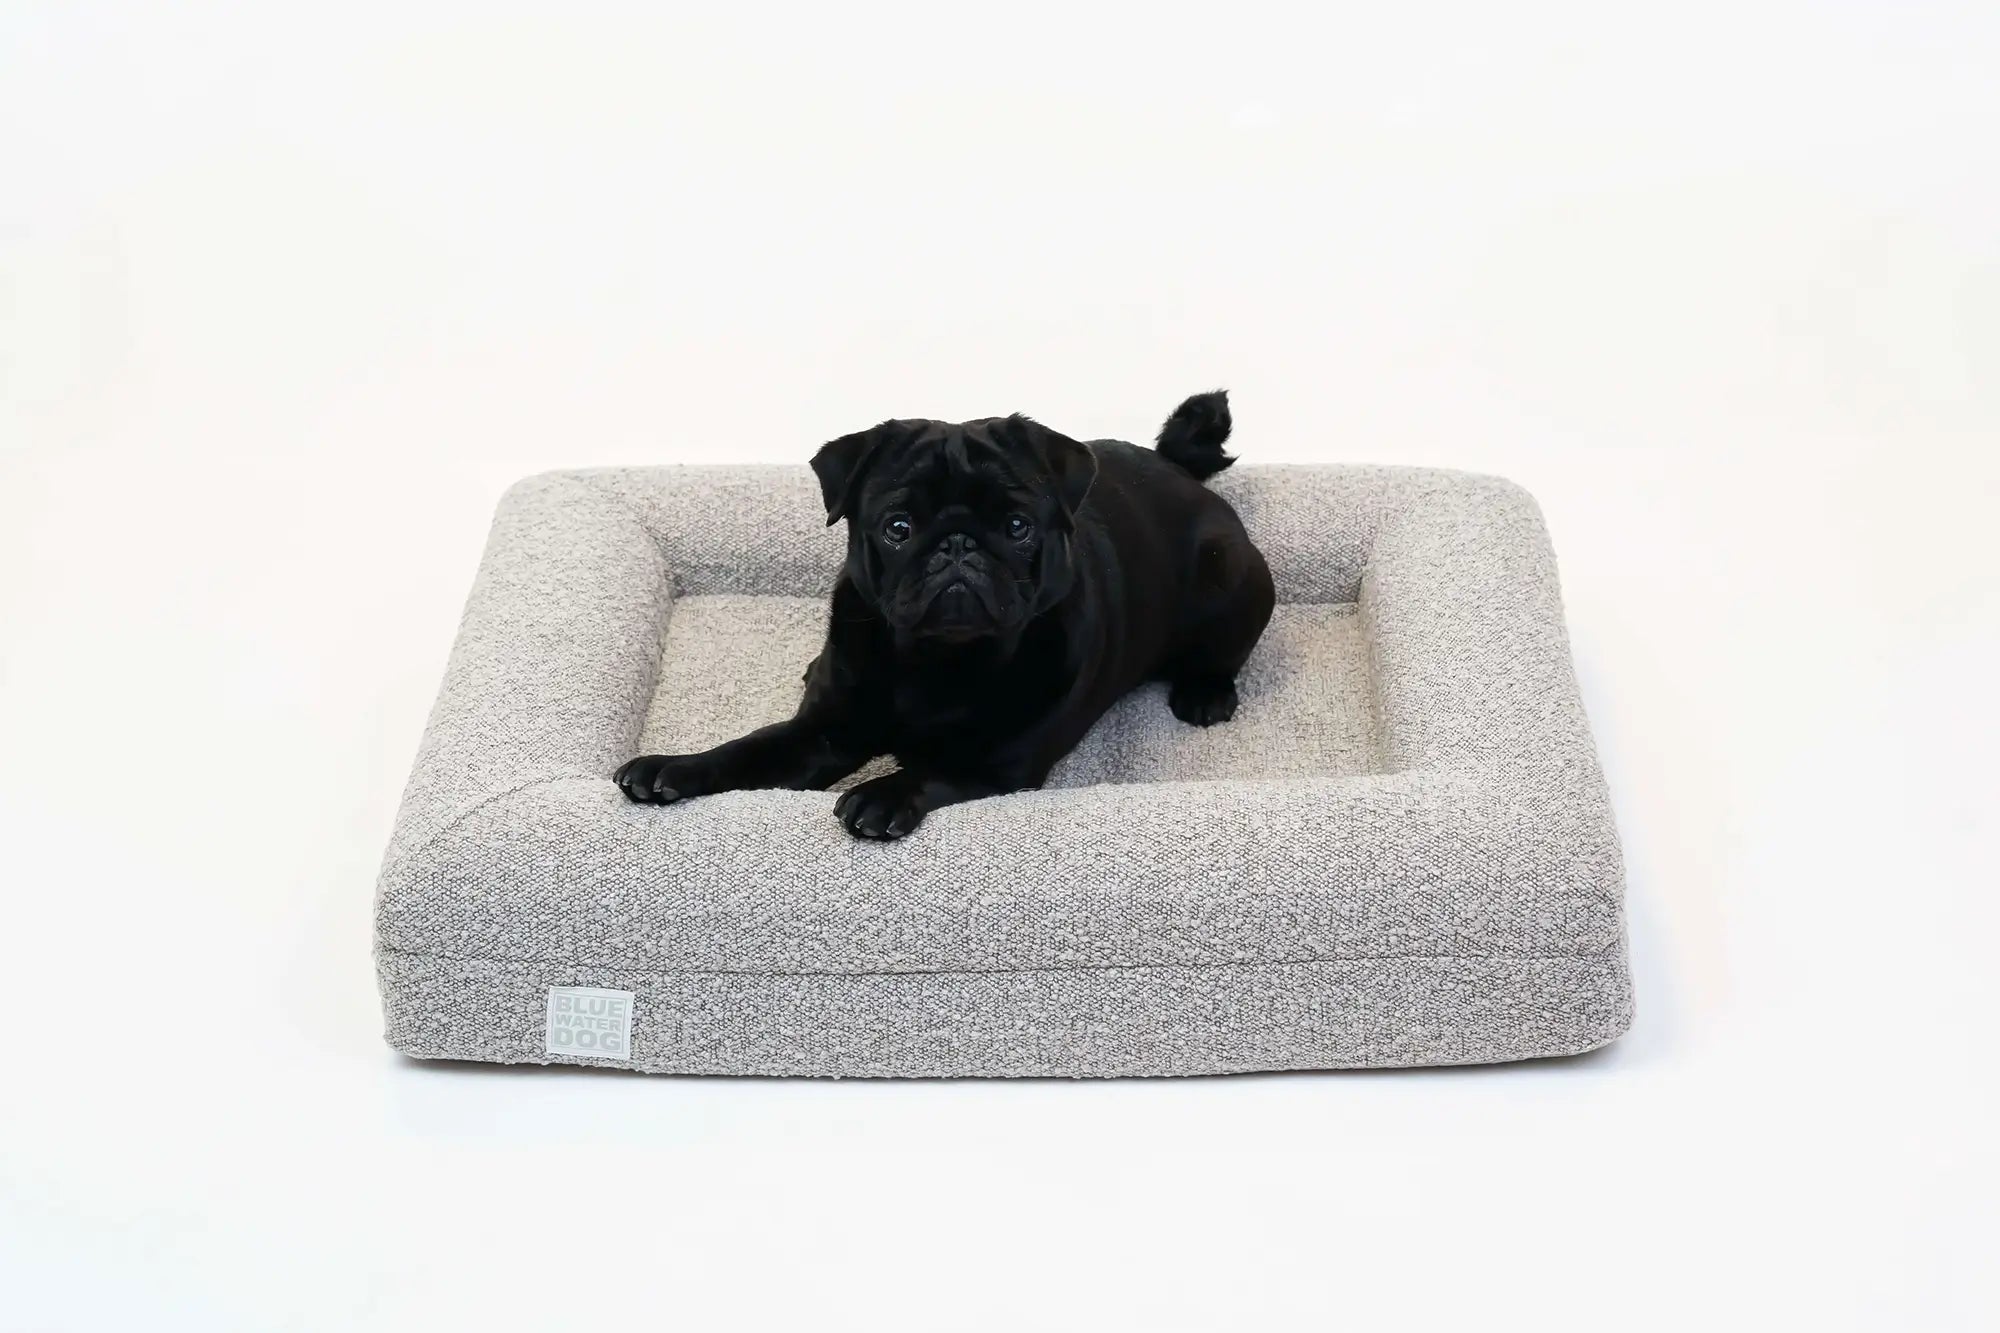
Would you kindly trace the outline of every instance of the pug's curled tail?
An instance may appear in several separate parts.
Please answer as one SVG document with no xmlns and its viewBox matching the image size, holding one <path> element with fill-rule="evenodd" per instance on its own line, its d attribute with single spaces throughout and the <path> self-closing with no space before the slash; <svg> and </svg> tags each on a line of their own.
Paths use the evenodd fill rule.
<svg viewBox="0 0 2000 1333">
<path fill-rule="evenodd" d="M 1204 480 L 1229 467 L 1236 460 L 1222 449 L 1231 432 L 1232 422 L 1225 389 L 1188 397 L 1169 417 L 1158 434 L 1156 451 L 1200 480 Z"/>
</svg>

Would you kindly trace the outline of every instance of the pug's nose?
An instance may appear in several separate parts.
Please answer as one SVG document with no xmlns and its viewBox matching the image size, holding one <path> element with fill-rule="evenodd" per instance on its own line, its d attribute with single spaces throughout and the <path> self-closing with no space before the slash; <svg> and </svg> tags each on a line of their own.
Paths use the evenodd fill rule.
<svg viewBox="0 0 2000 1333">
<path fill-rule="evenodd" d="M 956 562 L 960 562 L 975 549 L 975 541 L 969 534 L 953 533 L 946 538 L 941 549 L 946 556 Z"/>
</svg>

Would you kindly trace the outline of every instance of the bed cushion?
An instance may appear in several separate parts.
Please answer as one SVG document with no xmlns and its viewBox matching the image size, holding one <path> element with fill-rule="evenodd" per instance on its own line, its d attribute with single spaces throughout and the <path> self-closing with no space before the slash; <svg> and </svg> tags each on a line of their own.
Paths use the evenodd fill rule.
<svg viewBox="0 0 2000 1333">
<path fill-rule="evenodd" d="M 628 804 L 609 777 L 633 753 L 697 749 L 790 714 L 823 629 L 826 594 L 845 548 L 805 467 L 663 468 L 563 472 L 527 479 L 504 496 L 394 831 L 378 887 L 376 950 L 390 1045 L 417 1058 L 584 1063 L 687 1073 L 862 1075 L 1145 1075 L 1497 1061 L 1586 1051 L 1619 1035 L 1631 1017 L 1618 843 L 1569 658 L 1552 555 L 1536 505 L 1508 481 L 1425 469 L 1240 467 L 1216 479 L 1271 562 L 1281 605 L 1242 678 L 1236 719 L 1204 730 L 1175 721 L 1158 686 L 1136 691 L 1105 717 L 1042 789 L 943 809 L 900 843 L 858 842 L 839 828 L 828 792 L 737 791 L 660 808 Z"/>
</svg>

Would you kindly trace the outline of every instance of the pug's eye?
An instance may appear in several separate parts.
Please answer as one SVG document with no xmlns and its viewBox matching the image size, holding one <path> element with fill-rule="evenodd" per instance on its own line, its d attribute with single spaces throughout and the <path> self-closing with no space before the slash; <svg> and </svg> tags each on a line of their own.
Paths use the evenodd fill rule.
<svg viewBox="0 0 2000 1333">
<path fill-rule="evenodd" d="M 899 513 L 890 515 L 883 521 L 882 532 L 885 538 L 892 543 L 899 544 L 908 540 L 913 532 L 913 526 L 908 515 Z"/>
<path fill-rule="evenodd" d="M 1026 539 L 1033 530 L 1033 524 L 1028 517 L 1019 513 L 1009 515 L 1006 525 L 1006 531 L 1009 538 L 1018 541 Z"/>
</svg>

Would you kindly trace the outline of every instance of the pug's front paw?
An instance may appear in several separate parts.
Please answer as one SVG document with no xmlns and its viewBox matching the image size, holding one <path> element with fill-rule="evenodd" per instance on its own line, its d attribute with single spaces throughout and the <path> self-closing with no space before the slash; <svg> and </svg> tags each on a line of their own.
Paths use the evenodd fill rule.
<svg viewBox="0 0 2000 1333">
<path fill-rule="evenodd" d="M 845 829 L 856 837 L 878 840 L 899 839 L 915 829 L 928 811 L 921 780 L 904 771 L 897 771 L 864 782 L 844 793 L 836 803 L 835 814 Z"/>
<path fill-rule="evenodd" d="M 612 778 L 633 802 L 664 804 L 711 793 L 718 789 L 712 765 L 704 756 L 647 755 L 634 758 L 619 768 Z"/>
</svg>

